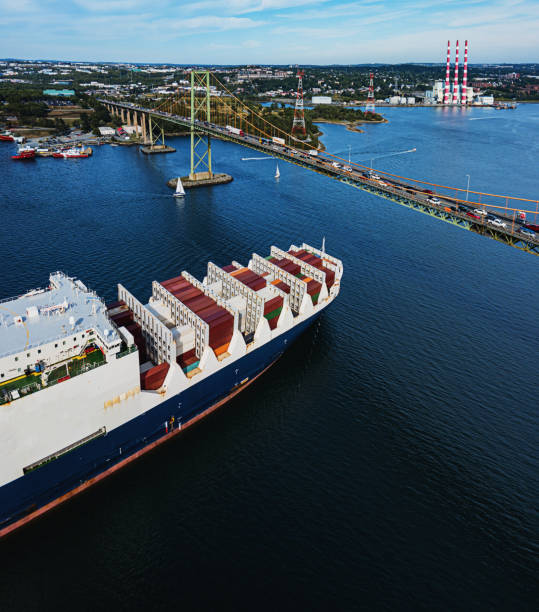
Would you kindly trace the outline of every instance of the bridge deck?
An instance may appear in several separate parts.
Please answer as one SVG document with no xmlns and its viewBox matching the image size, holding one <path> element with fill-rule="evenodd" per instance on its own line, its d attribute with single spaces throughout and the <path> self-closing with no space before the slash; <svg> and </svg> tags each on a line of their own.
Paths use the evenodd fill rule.
<svg viewBox="0 0 539 612">
<path fill-rule="evenodd" d="M 461 200 L 440 194 L 427 193 L 410 184 L 384 176 L 383 181 L 369 176 L 365 169 L 352 166 L 336 167 L 336 162 L 322 153 L 314 156 L 297 149 L 247 134 L 239 135 L 231 133 L 223 126 L 179 116 L 163 111 L 146 108 L 127 103 L 100 100 L 100 102 L 119 108 L 149 114 L 222 140 L 230 141 L 322 174 L 351 186 L 440 219 L 447 222 L 489 237 L 524 251 L 539 255 L 539 235 L 530 236 L 522 232 L 522 223 L 515 219 L 509 219 L 501 213 L 490 211 L 488 216 L 474 213 L 474 208 L 479 207 L 489 209 L 489 205 L 481 205 L 474 203 L 465 204 Z M 493 218 L 499 218 L 506 226 L 493 225 Z M 439 203 L 431 201 L 434 196 L 438 199 Z"/>
</svg>

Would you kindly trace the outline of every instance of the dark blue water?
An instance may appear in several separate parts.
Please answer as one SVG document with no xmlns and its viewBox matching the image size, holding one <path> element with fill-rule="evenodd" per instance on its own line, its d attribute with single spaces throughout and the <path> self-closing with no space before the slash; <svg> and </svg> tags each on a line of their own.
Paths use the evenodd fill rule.
<svg viewBox="0 0 539 612">
<path fill-rule="evenodd" d="M 169 278 L 185 269 L 202 278 L 208 259 L 222 265 L 236 259 L 246 263 L 251 252 L 303 241 L 318 245 L 325 235 L 327 249 L 345 262 L 341 295 L 316 325 L 257 383 L 191 431 L 1 543 L 0 599 L 4 610 L 83 609 L 339 609 L 482 609 L 531 610 L 536 602 L 538 561 L 538 484 L 537 317 L 539 289 L 538 258 L 281 162 L 281 181 L 274 182 L 274 161 L 240 161 L 258 154 L 228 143 L 214 143 L 215 169 L 236 177 L 230 185 L 191 191 L 182 203 L 175 202 L 164 182 L 188 169 L 188 139 L 175 139 L 175 155 L 145 157 L 134 148 L 98 148 L 88 160 L 37 159 L 34 163 L 12 163 L 10 144 L 0 147 L 1 273 L 2 298 L 45 283 L 51 270 L 62 269 L 81 278 L 107 298 L 114 298 L 117 281 L 146 299 L 153 279 Z M 425 109 L 388 109 L 388 125 L 367 126 L 365 134 L 350 133 L 340 126 L 322 125 L 327 148 L 359 160 L 375 156 L 378 168 L 455 183 L 470 173 L 473 186 L 536 196 L 539 107 L 521 105 L 517 111 L 472 110 L 468 115 Z M 416 147 L 416 153 L 387 155 Z"/>
</svg>

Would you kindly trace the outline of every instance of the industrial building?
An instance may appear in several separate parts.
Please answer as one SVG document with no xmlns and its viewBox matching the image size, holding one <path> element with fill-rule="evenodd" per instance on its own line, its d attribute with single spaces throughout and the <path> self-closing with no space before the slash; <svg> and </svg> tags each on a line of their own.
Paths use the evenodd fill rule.
<svg viewBox="0 0 539 612">
<path fill-rule="evenodd" d="M 332 97 L 330 96 L 313 96 L 311 100 L 312 104 L 332 104 Z"/>
</svg>

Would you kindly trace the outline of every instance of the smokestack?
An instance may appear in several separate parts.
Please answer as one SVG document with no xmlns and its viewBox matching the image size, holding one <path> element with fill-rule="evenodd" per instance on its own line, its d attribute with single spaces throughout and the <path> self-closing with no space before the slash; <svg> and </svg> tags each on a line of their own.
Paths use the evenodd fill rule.
<svg viewBox="0 0 539 612">
<path fill-rule="evenodd" d="M 443 103 L 448 105 L 449 101 L 449 94 L 450 72 L 450 41 L 448 40 L 447 54 L 446 75 L 444 95 Z"/>
<path fill-rule="evenodd" d="M 467 74 L 468 52 L 468 42 L 466 39 L 465 44 L 464 64 L 463 75 L 463 88 L 461 100 L 462 104 L 465 105 L 467 104 Z"/>
<path fill-rule="evenodd" d="M 456 44 L 456 50 L 455 65 L 454 80 L 453 91 L 453 95 L 452 104 L 456 104 L 458 100 L 458 75 L 459 53 L 459 42 L 457 39 Z"/>
</svg>

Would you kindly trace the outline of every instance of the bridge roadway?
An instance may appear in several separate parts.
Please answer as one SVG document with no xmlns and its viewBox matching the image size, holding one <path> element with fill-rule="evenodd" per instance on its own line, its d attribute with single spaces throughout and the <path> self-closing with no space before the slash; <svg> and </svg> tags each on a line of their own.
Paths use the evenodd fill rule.
<svg viewBox="0 0 539 612">
<path fill-rule="evenodd" d="M 447 222 L 502 242 L 534 254 L 539 255 L 539 235 L 535 232 L 526 232 L 521 221 L 490 211 L 486 215 L 485 208 L 476 203 L 469 203 L 427 190 L 421 190 L 409 184 L 386 177 L 380 178 L 375 171 L 371 172 L 366 168 L 343 164 L 325 156 L 322 152 L 315 156 L 269 140 L 247 134 L 240 135 L 232 133 L 224 127 L 196 119 L 193 126 L 196 131 L 224 140 L 239 144 L 330 177 L 348 185 L 355 187 Z M 162 111 L 149 109 L 132 104 L 100 100 L 102 103 L 129 110 L 149 114 L 191 129 L 191 119 Z"/>
</svg>

